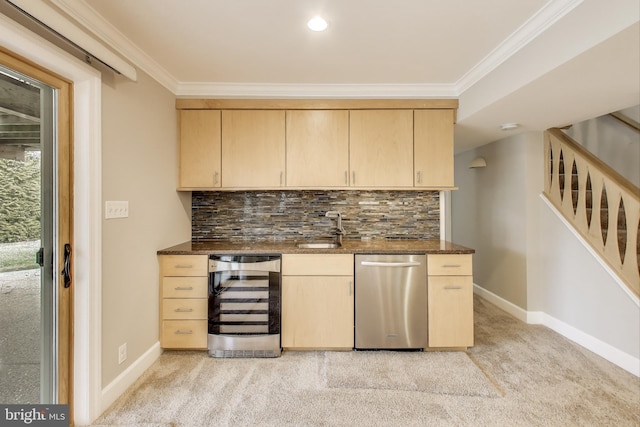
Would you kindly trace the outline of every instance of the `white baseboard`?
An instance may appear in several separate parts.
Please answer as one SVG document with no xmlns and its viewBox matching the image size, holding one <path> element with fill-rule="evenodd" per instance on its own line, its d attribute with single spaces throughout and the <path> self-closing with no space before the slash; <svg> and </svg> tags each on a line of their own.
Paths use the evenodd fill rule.
<svg viewBox="0 0 640 427">
<path fill-rule="evenodd" d="M 490 302 L 519 320 L 528 323 L 534 323 L 528 321 L 528 313 L 527 311 L 495 294 L 481 287 L 474 283 L 474 293 L 480 296 L 484 299 Z"/>
<path fill-rule="evenodd" d="M 474 293 L 498 307 L 518 319 L 529 324 L 541 324 L 553 330 L 563 336 L 638 377 L 640 377 L 640 359 L 632 356 L 574 327 L 543 312 L 527 311 L 519 307 L 497 295 L 475 284 L 474 285 Z"/>
<path fill-rule="evenodd" d="M 158 359 L 162 352 L 159 341 L 152 345 L 144 354 L 135 361 L 124 371 L 102 390 L 101 401 L 101 413 L 114 403 L 116 399 L 120 396 Z"/>
<path fill-rule="evenodd" d="M 640 378 L 640 359 L 634 357 L 580 330 L 549 315 L 544 312 L 544 320 L 542 324 L 587 349 L 633 374 Z"/>
</svg>

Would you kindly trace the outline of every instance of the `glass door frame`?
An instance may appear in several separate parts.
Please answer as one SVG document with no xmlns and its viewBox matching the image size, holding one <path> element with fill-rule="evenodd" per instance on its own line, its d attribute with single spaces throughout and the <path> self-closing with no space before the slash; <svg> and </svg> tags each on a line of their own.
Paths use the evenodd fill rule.
<svg viewBox="0 0 640 427">
<path fill-rule="evenodd" d="M 73 242 L 72 228 L 73 224 L 72 154 L 73 150 L 72 138 L 73 96 L 71 82 L 31 62 L 0 47 L 0 64 L 19 73 L 53 88 L 55 95 L 50 96 L 55 113 L 51 123 L 55 129 L 53 149 L 54 168 L 56 172 L 52 180 L 54 216 L 52 229 L 54 230 L 52 272 L 52 288 L 55 293 L 57 319 L 54 326 L 57 337 L 55 369 L 57 378 L 55 389 L 47 393 L 55 398 L 55 403 L 71 405 L 70 414 L 73 420 L 73 391 L 72 387 L 73 357 L 73 280 L 66 286 L 59 272 L 63 271 L 65 259 L 57 254 L 64 254 L 65 245 Z M 70 271 L 73 271 L 73 257 L 69 256 Z"/>
</svg>

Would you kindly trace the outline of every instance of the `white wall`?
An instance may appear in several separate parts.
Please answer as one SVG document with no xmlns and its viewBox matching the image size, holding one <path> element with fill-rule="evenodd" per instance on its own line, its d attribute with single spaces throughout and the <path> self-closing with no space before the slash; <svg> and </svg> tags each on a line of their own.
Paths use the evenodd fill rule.
<svg viewBox="0 0 640 427">
<path fill-rule="evenodd" d="M 640 368 L 640 308 L 564 223 L 541 196 L 543 188 L 543 144 L 542 133 L 536 132 L 508 138 L 456 155 L 455 160 L 456 184 L 460 189 L 452 193 L 452 230 L 454 242 L 476 248 L 474 260 L 474 282 L 480 287 L 479 292 L 504 303 L 503 307 L 524 320 L 544 324 L 550 327 L 637 375 Z M 484 156 L 488 165 L 483 169 L 467 169 L 468 162 L 478 156 Z"/>
<path fill-rule="evenodd" d="M 102 387 L 107 387 L 121 374 L 159 341 L 158 314 L 158 281 L 159 273 L 156 251 L 190 239 L 190 193 L 177 193 L 177 120 L 174 95 L 140 71 L 137 83 L 111 75 L 103 75 L 102 96 L 102 112 L 103 146 L 102 158 L 103 200 L 129 201 L 129 218 L 103 220 L 102 249 Z M 118 346 L 127 342 L 128 356 L 124 364 L 118 364 Z"/>
<path fill-rule="evenodd" d="M 567 134 L 635 185 L 640 188 L 640 132 L 607 115 L 599 117 L 575 124 L 566 131 Z M 636 107 L 624 111 L 632 118 L 637 117 L 639 113 L 640 107 Z"/>
<path fill-rule="evenodd" d="M 455 162 L 455 184 L 460 189 L 452 192 L 452 241 L 476 249 L 474 260 L 474 281 L 487 289 L 523 309 L 527 308 L 527 270 L 526 266 L 527 248 L 527 184 L 526 173 L 528 161 L 526 147 L 533 139 L 538 138 L 540 134 L 523 134 L 480 147 L 457 155 Z M 466 166 L 473 159 L 478 156 L 485 158 L 487 164 L 485 168 L 470 169 Z"/>
<path fill-rule="evenodd" d="M 539 281 L 528 284 L 529 292 L 529 311 L 541 312 L 577 329 L 592 337 L 617 349 L 635 358 L 640 358 L 640 309 L 579 240 L 564 224 L 560 218 L 541 198 L 537 206 L 540 217 L 539 247 L 540 251 L 539 260 L 530 262 L 530 267 L 540 272 Z"/>
</svg>

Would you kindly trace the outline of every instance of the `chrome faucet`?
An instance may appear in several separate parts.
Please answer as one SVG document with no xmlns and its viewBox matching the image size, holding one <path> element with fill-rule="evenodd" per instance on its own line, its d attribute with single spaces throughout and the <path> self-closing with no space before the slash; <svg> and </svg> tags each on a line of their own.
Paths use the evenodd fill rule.
<svg viewBox="0 0 640 427">
<path fill-rule="evenodd" d="M 342 216 L 340 212 L 336 211 L 327 211 L 325 215 L 326 217 L 331 218 L 337 218 L 337 225 L 336 232 L 339 245 L 342 245 L 342 240 L 345 233 L 345 231 L 343 227 L 342 226 Z"/>
</svg>

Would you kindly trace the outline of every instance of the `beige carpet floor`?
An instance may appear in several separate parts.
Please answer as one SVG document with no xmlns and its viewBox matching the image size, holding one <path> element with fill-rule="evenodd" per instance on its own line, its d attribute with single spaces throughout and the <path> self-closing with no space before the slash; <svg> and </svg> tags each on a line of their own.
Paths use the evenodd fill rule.
<svg viewBox="0 0 640 427">
<path fill-rule="evenodd" d="M 526 325 L 481 299 L 475 298 L 476 346 L 465 353 L 421 352 L 286 352 L 278 359 L 211 359 L 203 352 L 165 352 L 147 372 L 96 421 L 95 426 L 628 426 L 640 426 L 640 379 L 571 342 L 545 327 Z"/>
</svg>

